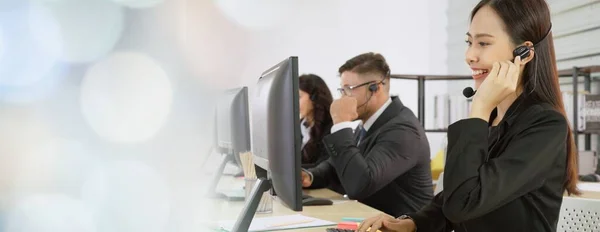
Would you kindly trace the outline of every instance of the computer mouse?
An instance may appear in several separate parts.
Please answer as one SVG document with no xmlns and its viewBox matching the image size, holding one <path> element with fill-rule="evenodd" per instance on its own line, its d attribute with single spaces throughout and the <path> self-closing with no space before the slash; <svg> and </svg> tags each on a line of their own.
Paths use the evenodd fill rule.
<svg viewBox="0 0 600 232">
<path fill-rule="evenodd" d="M 303 206 L 317 206 L 332 205 L 333 203 L 334 202 L 329 199 L 321 198 L 306 198 L 308 199 L 303 199 L 302 204 L 303 202 Z"/>
</svg>

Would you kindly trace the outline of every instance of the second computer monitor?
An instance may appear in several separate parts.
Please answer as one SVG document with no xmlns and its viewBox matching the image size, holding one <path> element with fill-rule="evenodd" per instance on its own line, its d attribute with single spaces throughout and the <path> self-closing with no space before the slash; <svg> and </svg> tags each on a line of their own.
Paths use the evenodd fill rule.
<svg viewBox="0 0 600 232">
<path fill-rule="evenodd" d="M 290 57 L 264 72 L 259 80 L 252 98 L 252 134 L 253 142 L 252 146 L 255 164 L 267 171 L 274 191 L 286 206 L 295 211 L 302 211 L 301 160 L 300 153 L 301 139 L 299 115 L 298 57 Z"/>
<path fill-rule="evenodd" d="M 216 119 L 216 145 L 221 154 L 230 154 L 234 156 L 237 163 L 241 166 L 239 155 L 239 153 L 251 151 L 250 131 L 249 118 L 248 87 L 242 87 L 227 90 L 219 97 L 217 105 Z"/>
</svg>

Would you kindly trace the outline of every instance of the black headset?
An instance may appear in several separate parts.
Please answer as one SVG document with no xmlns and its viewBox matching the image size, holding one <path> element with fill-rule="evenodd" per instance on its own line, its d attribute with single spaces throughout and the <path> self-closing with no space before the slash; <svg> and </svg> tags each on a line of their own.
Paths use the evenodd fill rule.
<svg viewBox="0 0 600 232">
<path fill-rule="evenodd" d="M 550 26 L 548 30 L 541 40 L 536 43 L 531 47 L 524 45 L 519 46 L 513 50 L 513 57 L 518 56 L 523 60 L 524 59 L 530 56 L 530 52 L 533 48 L 534 47 L 539 44 L 547 38 L 550 33 L 552 28 L 552 24 L 550 24 Z"/>
<path fill-rule="evenodd" d="M 385 77 L 380 81 L 369 85 L 368 90 L 373 93 L 375 93 L 379 88 L 379 84 L 385 85 L 385 81 L 384 83 Z"/>
<path fill-rule="evenodd" d="M 534 48 L 525 45 L 521 45 L 513 50 L 513 57 L 518 56 L 522 59 L 529 57 L 530 53 L 530 51 Z M 543 41 L 546 40 L 551 31 L 552 27 L 552 24 L 550 24 L 549 28 L 545 35 L 543 36 L 541 40 L 534 44 L 533 47 L 534 47 L 539 44 Z"/>
<path fill-rule="evenodd" d="M 513 57 L 519 56 L 521 59 L 522 60 L 528 58 L 530 54 L 531 48 L 525 45 L 522 45 L 513 50 Z M 513 61 L 514 63 L 514 60 Z"/>
<path fill-rule="evenodd" d="M 522 46 L 519 46 L 513 50 L 513 57 L 519 56 L 521 59 L 522 60 L 527 58 L 530 56 L 531 50 L 534 48 L 524 45 L 520 45 Z M 526 94 L 532 94 L 536 87 L 536 81 L 537 77 L 535 74 L 533 78 L 533 86 L 529 93 Z M 530 78 L 527 83 L 528 83 L 532 81 Z M 537 64 L 534 64 L 535 68 L 537 68 Z M 547 35 L 546 33 L 546 36 L 542 39 L 545 39 Z M 542 41 L 541 39 L 540 42 Z"/>
<path fill-rule="evenodd" d="M 385 85 L 385 83 L 384 81 L 386 77 L 384 77 L 381 81 L 374 83 L 373 83 L 368 86 L 368 90 L 372 93 L 371 94 L 365 103 L 364 103 L 360 105 L 356 107 L 359 108 L 367 104 L 370 100 L 375 92 L 379 90 L 379 84 Z M 389 76 L 389 71 L 387 76 L 388 78 Z"/>
<path fill-rule="evenodd" d="M 368 89 L 369 91 L 374 93 L 375 92 L 379 89 L 378 84 L 380 83 L 374 83 L 370 85 L 369 85 Z"/>
</svg>

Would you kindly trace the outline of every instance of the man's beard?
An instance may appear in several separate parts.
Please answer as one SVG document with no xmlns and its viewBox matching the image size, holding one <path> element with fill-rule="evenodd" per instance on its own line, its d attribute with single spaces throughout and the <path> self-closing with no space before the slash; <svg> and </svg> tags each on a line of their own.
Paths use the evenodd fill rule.
<svg viewBox="0 0 600 232">
<path fill-rule="evenodd" d="M 369 112 L 370 112 L 368 108 L 369 103 L 368 103 L 357 109 L 358 117 L 357 119 L 359 119 L 363 121 L 363 124 L 366 121 L 368 116 L 369 116 Z"/>
</svg>

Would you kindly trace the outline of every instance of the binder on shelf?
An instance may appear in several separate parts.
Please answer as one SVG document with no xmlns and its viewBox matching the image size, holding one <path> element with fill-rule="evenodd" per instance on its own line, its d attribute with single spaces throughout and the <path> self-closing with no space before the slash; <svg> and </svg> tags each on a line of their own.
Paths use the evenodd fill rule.
<svg viewBox="0 0 600 232">
<path fill-rule="evenodd" d="M 583 105 L 582 116 L 583 120 L 582 124 L 583 130 L 594 131 L 600 131 L 600 95 L 596 94 L 584 94 L 585 103 L 581 105 Z"/>
<path fill-rule="evenodd" d="M 434 98 L 434 124 L 433 129 L 437 130 L 442 129 L 446 129 L 448 125 L 449 115 L 449 95 L 447 94 L 443 94 L 439 95 L 435 95 Z"/>
<path fill-rule="evenodd" d="M 587 129 L 586 122 L 586 98 L 588 98 L 594 96 L 585 91 L 579 91 L 577 95 L 577 125 L 574 125 L 574 120 L 575 110 L 573 103 L 573 99 L 575 96 L 572 91 L 562 91 L 563 98 L 563 102 L 567 116 L 567 118 L 572 128 L 576 128 L 578 132 L 579 131 L 583 131 Z M 599 127 L 600 130 L 600 124 Z"/>
<path fill-rule="evenodd" d="M 449 95 L 447 94 L 442 94 L 440 95 L 435 95 L 434 98 L 434 124 L 433 129 L 446 129 L 448 125 L 448 123 L 449 117 L 448 119 L 449 106 L 448 101 L 449 103 Z"/>
<path fill-rule="evenodd" d="M 440 114 L 438 107 L 439 107 L 439 100 L 440 96 L 438 95 L 434 95 L 433 106 L 433 118 L 434 116 L 433 123 L 433 129 L 436 129 L 441 127 L 439 117 L 440 117 L 439 113 Z"/>
<path fill-rule="evenodd" d="M 590 151 L 580 151 L 578 152 L 579 156 L 578 155 L 579 160 L 578 165 L 579 175 L 586 175 L 594 173 L 597 171 L 598 159 L 596 151 L 592 150 Z"/>
<path fill-rule="evenodd" d="M 434 119 L 434 124 L 432 129 L 437 130 L 443 130 L 448 128 L 448 126 L 455 122 L 468 117 L 469 112 L 471 104 L 471 99 L 465 99 L 465 96 L 459 95 L 439 94 L 441 95 L 434 95 L 434 113 L 433 111 Z"/>
</svg>

